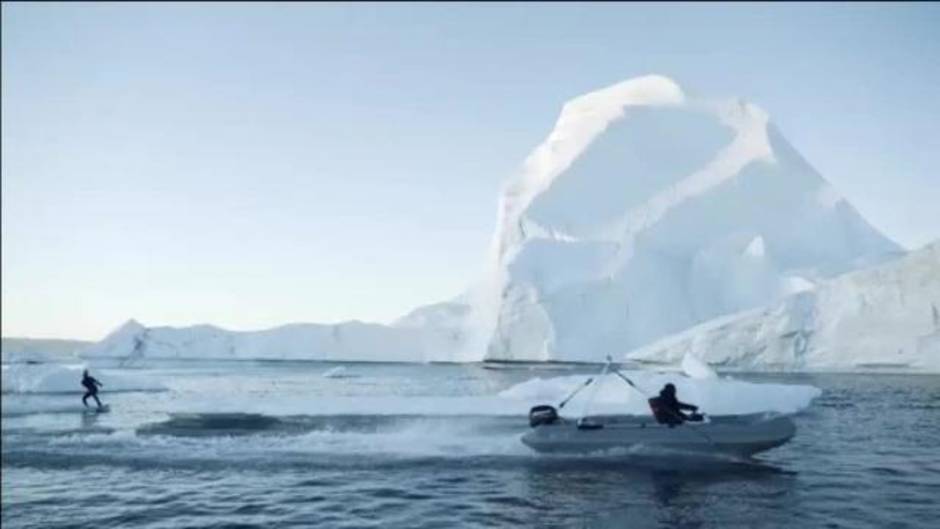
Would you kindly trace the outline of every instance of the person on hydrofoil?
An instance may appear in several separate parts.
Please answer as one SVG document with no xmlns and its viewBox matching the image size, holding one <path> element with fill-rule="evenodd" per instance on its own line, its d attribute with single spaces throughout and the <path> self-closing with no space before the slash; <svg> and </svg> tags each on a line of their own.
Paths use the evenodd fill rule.
<svg viewBox="0 0 940 529">
<path fill-rule="evenodd" d="M 689 421 L 701 421 L 703 416 L 697 413 L 698 407 L 694 405 L 681 402 L 677 399 L 675 386 L 668 382 L 660 392 L 658 397 L 650 398 L 648 402 L 653 413 L 658 423 L 663 424 L 667 424 L 671 428 L 684 422 Z M 684 414 L 682 410 L 687 410 L 693 412 L 691 415 Z"/>
<path fill-rule="evenodd" d="M 82 399 L 83 405 L 88 408 L 87 399 L 92 396 L 97 403 L 100 410 L 103 406 L 97 395 L 98 391 L 98 387 L 103 387 L 102 383 L 90 375 L 89 374 L 87 369 L 83 371 L 83 377 L 81 383 L 86 389 L 86 392 Z"/>
</svg>

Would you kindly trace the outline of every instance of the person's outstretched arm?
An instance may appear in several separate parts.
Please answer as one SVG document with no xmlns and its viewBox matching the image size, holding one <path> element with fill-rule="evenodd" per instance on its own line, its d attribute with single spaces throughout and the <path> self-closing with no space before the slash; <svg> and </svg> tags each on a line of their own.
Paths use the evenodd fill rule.
<svg viewBox="0 0 940 529">
<path fill-rule="evenodd" d="M 677 402 L 679 409 L 682 409 L 692 411 L 697 411 L 697 406 L 681 402 L 682 401 L 677 401 Z"/>
</svg>

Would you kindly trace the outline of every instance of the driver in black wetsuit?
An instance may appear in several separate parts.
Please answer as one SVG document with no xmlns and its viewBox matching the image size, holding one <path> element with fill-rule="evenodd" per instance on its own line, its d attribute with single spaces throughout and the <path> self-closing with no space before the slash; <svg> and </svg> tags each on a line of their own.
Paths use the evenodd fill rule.
<svg viewBox="0 0 940 529">
<path fill-rule="evenodd" d="M 702 416 L 697 413 L 697 406 L 681 402 L 677 399 L 675 386 L 668 382 L 660 392 L 658 397 L 650 398 L 648 402 L 658 423 L 663 424 L 667 424 L 670 428 L 680 424 L 686 421 L 702 421 Z M 688 410 L 694 412 L 690 415 L 685 414 L 681 410 Z"/>
<path fill-rule="evenodd" d="M 99 409 L 103 407 L 103 406 L 97 395 L 98 387 L 103 387 L 103 384 L 93 377 L 90 376 L 87 369 L 83 371 L 83 377 L 81 383 L 86 389 L 86 392 L 82 399 L 83 405 L 88 408 L 87 399 L 91 396 L 97 403 Z"/>
</svg>

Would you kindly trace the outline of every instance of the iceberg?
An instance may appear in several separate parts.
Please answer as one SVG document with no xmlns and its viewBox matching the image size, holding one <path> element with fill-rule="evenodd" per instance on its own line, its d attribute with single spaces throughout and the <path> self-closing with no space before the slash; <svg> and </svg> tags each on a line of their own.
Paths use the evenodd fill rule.
<svg viewBox="0 0 940 529">
<path fill-rule="evenodd" d="M 210 325 L 196 325 L 187 327 L 147 326 L 131 318 L 100 341 L 80 350 L 79 356 L 83 358 L 117 358 L 127 362 L 145 358 L 163 359 L 286 360 L 404 362 L 423 362 L 437 360 L 456 361 L 461 347 L 466 347 L 467 324 L 469 305 L 459 299 L 416 309 L 389 325 L 352 321 L 331 325 L 307 323 L 292 324 L 258 331 L 234 331 Z"/>
<path fill-rule="evenodd" d="M 232 331 L 209 325 L 199 325 L 188 327 L 148 327 L 131 319 L 99 342 L 82 350 L 80 356 L 87 359 L 100 358 L 120 358 L 129 363 L 141 358 L 174 359 L 204 358 L 236 360 L 269 359 L 288 360 L 341 360 L 417 362 L 424 361 L 424 335 L 421 329 L 387 326 L 356 321 L 333 325 L 307 324 L 295 324 L 259 331 Z"/>
<path fill-rule="evenodd" d="M 521 172 L 506 185 L 500 200 L 499 218 L 492 251 L 489 300 L 484 306 L 492 329 L 486 359 L 599 361 L 610 351 L 636 348 L 717 317 L 770 304 L 827 278 L 900 255 L 900 248 L 868 224 L 794 149 L 759 107 L 739 100 L 713 101 L 690 97 L 671 79 L 654 75 L 629 80 L 576 98 L 564 105 L 553 131 L 527 159 Z"/>
<path fill-rule="evenodd" d="M 676 363 L 690 354 L 710 364 L 728 368 L 754 370 L 804 370 L 855 371 L 868 369 L 940 373 L 940 240 L 889 263 L 848 273 L 821 283 L 811 290 L 795 294 L 770 307 L 752 310 L 708 322 L 625 354 L 625 360 L 656 363 Z"/>
</svg>

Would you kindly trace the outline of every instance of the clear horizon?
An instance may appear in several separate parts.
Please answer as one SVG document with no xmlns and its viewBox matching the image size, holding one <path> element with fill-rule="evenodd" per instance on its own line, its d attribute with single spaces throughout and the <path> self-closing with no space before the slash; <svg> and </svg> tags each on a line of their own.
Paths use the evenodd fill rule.
<svg viewBox="0 0 940 529">
<path fill-rule="evenodd" d="M 796 149 L 878 229 L 910 250 L 940 238 L 940 148 L 940 103 L 934 94 L 940 83 L 940 4 L 773 5 L 623 4 L 34 4 L 2 4 L 2 336 L 97 340 L 131 317 L 148 325 L 211 324 L 237 330 L 258 329 L 296 322 L 389 321 L 418 306 L 455 297 L 478 276 L 495 223 L 499 188 L 550 130 L 565 100 L 649 72 L 670 76 L 691 93 L 714 97 L 741 96 L 765 109 Z"/>
</svg>

